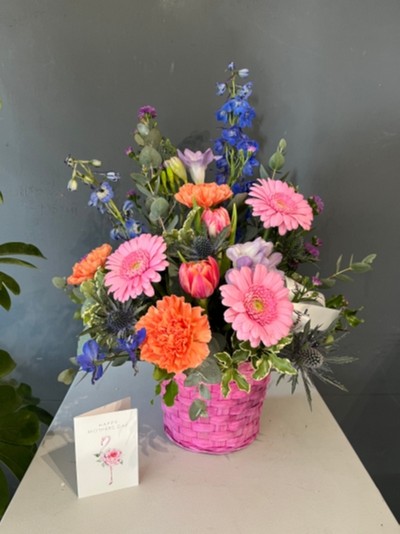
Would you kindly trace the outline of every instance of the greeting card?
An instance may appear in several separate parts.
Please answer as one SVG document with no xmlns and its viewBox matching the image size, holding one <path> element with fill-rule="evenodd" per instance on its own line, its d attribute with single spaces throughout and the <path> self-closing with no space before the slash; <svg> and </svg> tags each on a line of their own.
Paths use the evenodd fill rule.
<svg viewBox="0 0 400 534">
<path fill-rule="evenodd" d="M 85 413 L 74 418 L 75 447 L 78 497 L 84 497 L 112 491 L 138 485 L 138 428 L 137 409 L 131 409 L 131 401 L 129 397 Z"/>
</svg>

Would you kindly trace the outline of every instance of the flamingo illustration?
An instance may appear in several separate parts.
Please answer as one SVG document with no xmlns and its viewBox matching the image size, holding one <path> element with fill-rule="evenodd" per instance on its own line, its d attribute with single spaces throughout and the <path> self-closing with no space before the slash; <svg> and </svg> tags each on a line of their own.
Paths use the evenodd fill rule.
<svg viewBox="0 0 400 534">
<path fill-rule="evenodd" d="M 123 463 L 122 456 L 122 451 L 118 449 L 114 448 L 107 448 L 111 441 L 111 437 L 107 435 L 102 437 L 100 443 L 101 448 L 99 453 L 95 454 L 102 466 L 107 466 L 109 469 L 109 476 L 110 476 L 108 484 L 110 485 L 113 484 L 113 466 L 119 465 Z"/>
</svg>

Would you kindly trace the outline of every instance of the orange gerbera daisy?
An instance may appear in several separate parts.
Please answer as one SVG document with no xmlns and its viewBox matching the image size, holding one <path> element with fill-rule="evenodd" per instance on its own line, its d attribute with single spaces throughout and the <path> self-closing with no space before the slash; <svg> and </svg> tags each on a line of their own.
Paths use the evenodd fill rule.
<svg viewBox="0 0 400 534">
<path fill-rule="evenodd" d="M 93 278 L 95 273 L 99 267 L 104 267 L 107 257 L 112 253 L 112 247 L 108 244 L 104 244 L 93 250 L 79 262 L 75 263 L 72 274 L 67 279 L 67 284 L 78 285 L 85 281 Z"/>
<path fill-rule="evenodd" d="M 142 328 L 146 328 L 146 338 L 141 347 L 141 360 L 150 362 L 171 373 L 179 373 L 187 369 L 196 367 L 209 355 L 208 343 L 211 339 L 211 332 L 207 316 L 202 314 L 203 310 L 200 306 L 193 307 L 182 298 L 172 295 L 165 297 L 157 302 L 155 306 L 151 306 L 147 312 L 137 323 L 135 327 L 137 331 Z"/>
<path fill-rule="evenodd" d="M 213 182 L 214 183 L 202 183 L 196 184 L 188 183 L 183 185 L 175 195 L 176 200 L 190 208 L 192 208 L 194 203 L 203 208 L 210 208 L 215 206 L 230 198 L 233 194 L 229 186 L 225 184 L 219 185 Z"/>
</svg>

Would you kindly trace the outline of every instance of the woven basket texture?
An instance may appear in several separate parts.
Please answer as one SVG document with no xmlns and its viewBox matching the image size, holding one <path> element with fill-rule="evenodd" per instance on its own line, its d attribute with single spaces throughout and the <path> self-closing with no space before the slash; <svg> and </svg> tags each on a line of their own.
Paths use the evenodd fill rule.
<svg viewBox="0 0 400 534">
<path fill-rule="evenodd" d="M 249 393 L 239 390 L 235 382 L 231 383 L 231 390 L 229 396 L 225 399 L 221 393 L 220 385 L 208 385 L 212 398 L 206 402 L 208 415 L 191 422 L 189 415 L 189 408 L 194 400 L 200 398 L 197 387 L 185 387 L 183 383 L 185 379 L 184 375 L 176 375 L 175 379 L 179 386 L 179 392 L 172 407 L 167 407 L 162 401 L 165 434 L 174 442 L 187 450 L 213 454 L 224 454 L 242 449 L 252 443 L 258 435 L 262 408 L 270 375 L 260 381 L 255 381 L 251 376 L 253 372 L 251 364 L 242 364 L 239 369 L 251 385 L 251 389 Z"/>
</svg>

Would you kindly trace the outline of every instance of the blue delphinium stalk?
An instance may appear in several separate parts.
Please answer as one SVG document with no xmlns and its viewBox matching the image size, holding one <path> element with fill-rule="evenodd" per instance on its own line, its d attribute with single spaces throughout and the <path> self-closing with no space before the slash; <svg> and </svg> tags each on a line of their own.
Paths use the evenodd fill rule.
<svg viewBox="0 0 400 534">
<path fill-rule="evenodd" d="M 218 183 L 231 185 L 235 193 L 248 190 L 253 180 L 247 178 L 253 176 L 253 168 L 259 165 L 255 155 L 259 148 L 258 143 L 250 138 L 243 130 L 250 127 L 256 115 L 254 108 L 249 104 L 248 99 L 252 93 L 252 81 L 242 84 L 237 82 L 237 78 L 242 79 L 247 78 L 249 74 L 249 69 L 241 69 L 237 70 L 233 62 L 228 65 L 230 76 L 226 83 L 217 83 L 217 95 L 227 94 L 227 100 L 216 112 L 216 119 L 223 124 L 220 137 L 215 140 L 213 150 L 220 157 L 216 162 L 218 173 L 216 179 Z"/>
</svg>

